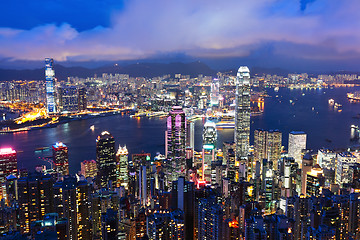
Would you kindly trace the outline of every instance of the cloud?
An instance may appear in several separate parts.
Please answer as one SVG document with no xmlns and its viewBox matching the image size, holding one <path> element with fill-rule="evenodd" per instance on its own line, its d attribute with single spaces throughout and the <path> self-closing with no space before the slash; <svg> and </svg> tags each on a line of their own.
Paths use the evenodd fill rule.
<svg viewBox="0 0 360 240">
<path fill-rule="evenodd" d="M 360 2 L 356 0 L 341 1 L 333 0 L 302 1 L 288 0 L 259 0 L 255 1 L 237 0 L 218 1 L 214 0 L 184 0 L 180 1 L 172 0 L 125 1 L 123 10 L 111 14 L 111 27 L 98 27 L 82 31 L 78 31 L 66 22 L 60 25 L 49 24 L 26 30 L 0 28 L 0 56 L 6 58 L 28 60 L 39 60 L 49 56 L 61 61 L 70 60 L 74 61 L 95 60 L 119 60 L 145 58 L 155 55 L 178 52 L 197 57 L 244 57 L 270 43 L 274 55 L 291 56 L 307 59 L 343 59 L 347 57 L 359 57 L 360 47 L 360 16 L 356 12 L 360 6 Z"/>
</svg>

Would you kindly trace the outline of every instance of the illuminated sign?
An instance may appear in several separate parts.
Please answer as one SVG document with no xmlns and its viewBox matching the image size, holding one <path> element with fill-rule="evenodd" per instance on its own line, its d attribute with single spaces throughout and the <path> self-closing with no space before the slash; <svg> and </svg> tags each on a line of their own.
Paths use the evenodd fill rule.
<svg viewBox="0 0 360 240">
<path fill-rule="evenodd" d="M 210 149 L 210 150 L 214 149 L 214 145 L 208 144 L 204 144 L 203 147 L 205 149 Z"/>
</svg>

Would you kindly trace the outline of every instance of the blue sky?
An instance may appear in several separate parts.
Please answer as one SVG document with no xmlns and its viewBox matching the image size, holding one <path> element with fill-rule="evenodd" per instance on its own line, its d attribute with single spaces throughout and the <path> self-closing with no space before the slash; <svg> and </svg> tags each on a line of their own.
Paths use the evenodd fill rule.
<svg viewBox="0 0 360 240">
<path fill-rule="evenodd" d="M 0 61 L 38 61 L 51 56 L 57 61 L 79 62 L 84 61 L 106 61 L 144 59 L 155 58 L 159 56 L 186 56 L 192 59 L 210 59 L 214 62 L 226 62 L 246 64 L 247 61 L 256 66 L 269 67 L 295 68 L 299 66 L 306 68 L 319 68 L 339 70 L 343 69 L 356 70 L 360 59 L 360 1 L 356 0 L 229 0 L 224 1 L 212 0 L 86 0 L 59 0 L 51 1 L 39 0 L 33 1 L 16 0 L 3 2 L 0 11 Z"/>
</svg>

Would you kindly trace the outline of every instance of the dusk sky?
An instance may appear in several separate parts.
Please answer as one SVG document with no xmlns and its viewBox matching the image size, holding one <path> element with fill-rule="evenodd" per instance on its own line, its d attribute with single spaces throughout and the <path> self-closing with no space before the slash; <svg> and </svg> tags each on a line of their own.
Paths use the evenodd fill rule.
<svg viewBox="0 0 360 240">
<path fill-rule="evenodd" d="M 3 1 L 0 10 L 0 63 L 19 60 L 30 60 L 41 61 L 46 57 L 52 57 L 57 61 L 102 61 L 148 59 L 162 57 L 186 56 L 186 58 L 206 60 L 213 65 L 219 64 L 219 66 L 245 64 L 264 67 L 275 67 L 306 70 L 359 70 L 360 60 L 360 0 L 253 0 L 229 0 L 225 1 L 211 0 L 124 0 L 38 0 L 34 1 L 17 0 L 15 1 Z"/>
</svg>

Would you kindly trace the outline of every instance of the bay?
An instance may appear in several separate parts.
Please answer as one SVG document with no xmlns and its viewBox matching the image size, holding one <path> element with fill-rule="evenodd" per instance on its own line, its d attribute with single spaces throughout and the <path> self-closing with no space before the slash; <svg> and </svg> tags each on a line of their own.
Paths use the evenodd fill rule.
<svg viewBox="0 0 360 240">
<path fill-rule="evenodd" d="M 18 168 L 26 168 L 31 172 L 36 165 L 44 164 L 49 167 L 46 157 L 52 155 L 51 145 L 58 141 L 64 142 L 69 147 L 69 159 L 70 173 L 77 173 L 80 169 L 80 161 L 96 159 L 96 138 L 103 131 L 108 131 L 114 136 L 117 145 L 127 146 L 130 156 L 135 153 L 148 152 L 153 156 L 158 152 L 164 153 L 166 120 L 164 119 L 131 118 L 127 115 L 115 115 L 106 117 L 72 122 L 60 125 L 58 127 L 11 134 L 0 134 L 0 147 L 12 147 L 18 151 Z M 313 149 L 317 149 L 322 147 L 333 148 L 344 148 L 358 143 L 350 142 L 350 128 L 351 124 L 360 125 L 360 119 L 353 117 L 360 113 L 360 104 L 351 103 L 347 100 L 346 92 L 360 91 L 360 87 L 344 88 L 304 89 L 294 89 L 280 88 L 279 92 L 274 92 L 273 89 L 268 89 L 269 98 L 265 98 L 265 106 L 263 115 L 251 117 L 251 135 L 250 142 L 253 143 L 253 131 L 257 128 L 268 129 L 279 129 L 283 134 L 283 144 L 287 149 L 288 134 L 292 131 L 303 131 L 307 133 L 307 147 Z M 200 151 L 202 144 L 202 134 L 204 119 L 196 121 L 195 128 L 195 149 Z M 232 128 L 218 131 L 218 148 L 222 147 L 222 141 L 233 141 L 234 132 Z M 331 97 L 334 101 L 343 105 L 340 112 L 329 106 L 328 101 Z M 51 147 L 47 150 L 39 151 L 35 150 L 44 147 Z M 92 125 L 96 126 L 94 132 L 90 129 Z"/>
</svg>

